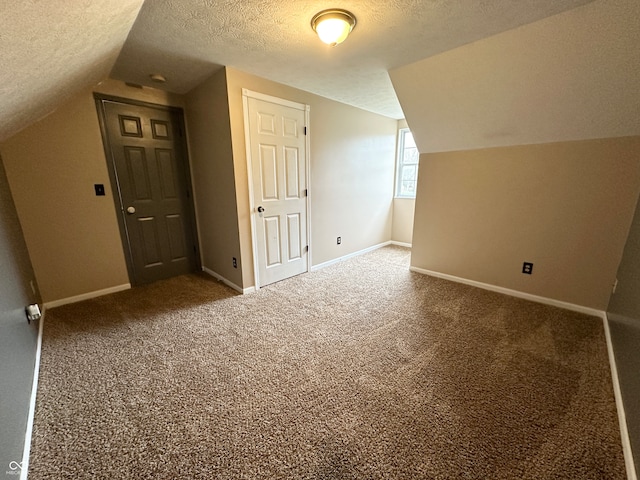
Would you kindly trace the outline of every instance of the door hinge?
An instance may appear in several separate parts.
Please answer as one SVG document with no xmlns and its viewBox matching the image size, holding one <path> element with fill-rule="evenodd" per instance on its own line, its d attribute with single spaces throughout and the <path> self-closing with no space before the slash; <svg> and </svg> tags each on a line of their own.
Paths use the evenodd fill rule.
<svg viewBox="0 0 640 480">
<path fill-rule="evenodd" d="M 307 197 L 308 195 L 308 189 L 305 189 L 303 192 L 304 196 Z"/>
<path fill-rule="evenodd" d="M 309 246 L 308 245 L 304 247 L 304 252 L 307 253 L 308 253 L 309 249 Z"/>
<path fill-rule="evenodd" d="M 306 137 L 307 133 L 307 128 L 305 125 L 304 130 L 304 134 Z"/>
</svg>

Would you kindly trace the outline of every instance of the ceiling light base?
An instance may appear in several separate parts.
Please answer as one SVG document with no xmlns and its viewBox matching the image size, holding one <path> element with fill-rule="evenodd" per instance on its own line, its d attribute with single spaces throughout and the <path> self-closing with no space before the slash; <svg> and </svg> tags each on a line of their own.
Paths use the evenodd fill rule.
<svg viewBox="0 0 640 480">
<path fill-rule="evenodd" d="M 323 42 L 333 46 L 343 42 L 356 25 L 356 17 L 351 13 L 342 9 L 328 9 L 318 13 L 312 18 L 311 23 L 312 28 L 318 35 Z"/>
</svg>

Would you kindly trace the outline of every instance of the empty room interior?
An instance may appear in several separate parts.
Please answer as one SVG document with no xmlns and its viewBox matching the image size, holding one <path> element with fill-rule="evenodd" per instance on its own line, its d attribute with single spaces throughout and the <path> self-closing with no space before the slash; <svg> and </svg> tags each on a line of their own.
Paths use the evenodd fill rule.
<svg viewBox="0 0 640 480">
<path fill-rule="evenodd" d="M 638 478 L 640 456 L 640 2 L 633 0 L 342 1 L 90 0 L 80 2 L 27 0 L 0 5 L 0 474 L 10 478 L 501 478 Z M 322 37 L 330 21 L 346 29 L 337 40 Z"/>
</svg>

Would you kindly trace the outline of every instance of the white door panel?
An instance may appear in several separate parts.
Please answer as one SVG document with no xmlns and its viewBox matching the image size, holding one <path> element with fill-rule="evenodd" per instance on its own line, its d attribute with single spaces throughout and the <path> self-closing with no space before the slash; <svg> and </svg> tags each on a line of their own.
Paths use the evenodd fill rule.
<svg viewBox="0 0 640 480">
<path fill-rule="evenodd" d="M 278 216 L 270 217 L 265 218 L 263 223 L 264 227 L 266 258 L 266 267 L 270 268 L 281 265 L 280 244 L 280 220 Z"/>
<path fill-rule="evenodd" d="M 287 222 L 288 242 L 289 252 L 288 256 L 289 260 L 297 259 L 301 257 L 302 249 L 301 241 L 302 239 L 300 228 L 300 214 L 287 214 Z"/>
<path fill-rule="evenodd" d="M 261 195 L 260 202 L 264 203 L 265 202 L 274 200 L 277 201 L 279 196 L 278 193 L 278 175 L 277 152 L 277 146 L 273 145 L 267 145 L 261 144 L 259 152 L 260 160 L 261 190 Z"/>
<path fill-rule="evenodd" d="M 299 152 L 296 148 L 289 147 L 285 147 L 284 153 L 285 157 L 285 171 L 286 199 L 295 199 L 300 198 L 300 183 Z"/>
<path fill-rule="evenodd" d="M 251 97 L 247 97 L 249 157 L 252 184 L 254 227 L 254 243 L 259 287 L 308 271 L 307 212 L 307 163 L 304 109 Z"/>
</svg>

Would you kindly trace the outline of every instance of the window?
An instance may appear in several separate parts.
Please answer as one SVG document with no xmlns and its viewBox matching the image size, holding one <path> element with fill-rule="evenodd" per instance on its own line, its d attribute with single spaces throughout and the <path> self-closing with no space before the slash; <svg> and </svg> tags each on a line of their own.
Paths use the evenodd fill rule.
<svg viewBox="0 0 640 480">
<path fill-rule="evenodd" d="M 398 147 L 398 154 L 396 174 L 396 197 L 415 198 L 418 172 L 419 154 L 412 134 L 409 129 L 404 128 L 399 130 Z"/>
</svg>

